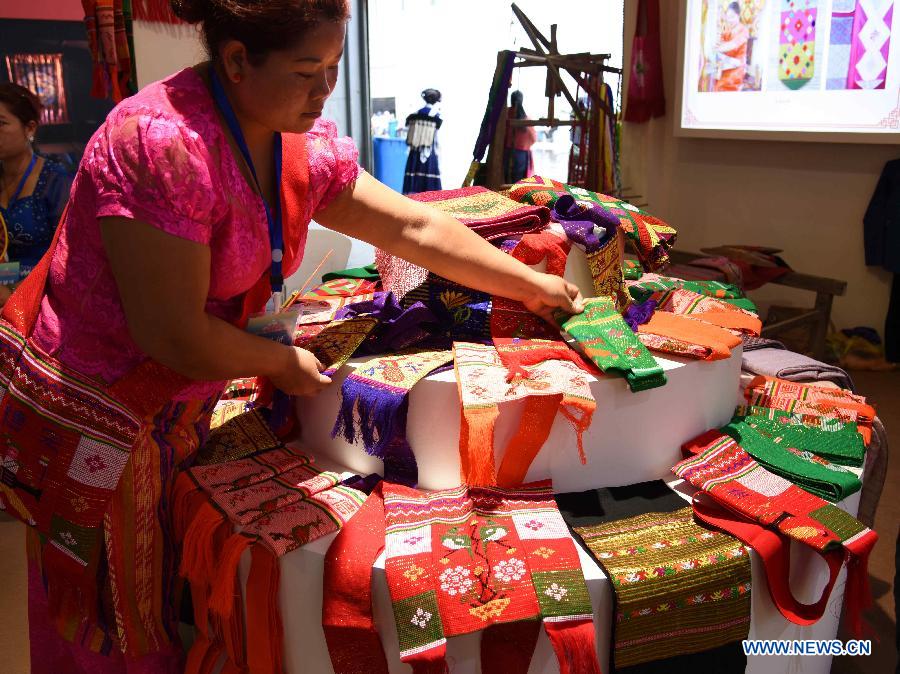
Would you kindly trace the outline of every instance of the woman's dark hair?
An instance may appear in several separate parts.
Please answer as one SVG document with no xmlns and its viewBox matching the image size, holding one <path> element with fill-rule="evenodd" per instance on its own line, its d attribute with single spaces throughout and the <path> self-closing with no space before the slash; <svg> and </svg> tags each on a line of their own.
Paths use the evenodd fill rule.
<svg viewBox="0 0 900 674">
<path fill-rule="evenodd" d="M 526 114 L 523 105 L 523 101 L 524 97 L 521 91 L 515 89 L 510 96 L 510 105 L 515 111 L 515 119 L 526 119 Z"/>
<path fill-rule="evenodd" d="M 14 83 L 1 83 L 0 88 L 0 102 L 6 105 L 17 119 L 25 126 L 31 122 L 39 123 L 41 113 L 43 106 L 38 96 L 26 88 Z"/>
<path fill-rule="evenodd" d="M 423 91 L 421 95 L 427 104 L 433 105 L 441 101 L 442 96 L 440 91 L 432 88 L 430 88 Z"/>
<path fill-rule="evenodd" d="M 738 15 L 739 17 L 741 13 L 741 11 L 738 2 L 732 2 L 728 5 L 727 9 L 732 11 Z"/>
<path fill-rule="evenodd" d="M 218 59 L 218 49 L 224 42 L 233 39 L 243 43 L 252 62 L 257 65 L 263 61 L 269 52 L 287 49 L 297 43 L 306 32 L 323 22 L 344 22 L 349 20 L 349 8 L 347 0 L 170 0 L 173 12 L 185 22 L 201 24 L 205 42 L 210 56 L 213 60 Z"/>
</svg>

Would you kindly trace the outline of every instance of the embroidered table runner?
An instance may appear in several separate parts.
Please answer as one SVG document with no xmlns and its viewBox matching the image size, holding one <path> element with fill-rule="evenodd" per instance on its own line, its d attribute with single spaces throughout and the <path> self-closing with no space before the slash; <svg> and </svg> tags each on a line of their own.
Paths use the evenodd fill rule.
<svg viewBox="0 0 900 674">
<path fill-rule="evenodd" d="M 581 462 L 586 463 L 582 439 L 583 433 L 589 426 L 596 404 L 590 390 L 588 375 L 571 360 L 548 360 L 521 368 L 527 375 L 508 380 L 509 373 L 495 347 L 465 342 L 455 342 L 453 350 L 455 367 L 462 410 L 460 441 L 460 456 L 463 482 L 472 485 L 494 485 L 514 487 L 522 483 L 528 468 L 549 435 L 554 418 L 559 411 L 575 428 Z M 527 398 L 525 410 L 517 432 L 510 440 L 504 452 L 500 468 L 495 478 L 494 467 L 494 427 L 499 414 L 498 403 Z"/>
<path fill-rule="evenodd" d="M 653 512 L 607 523 L 574 529 L 610 578 L 615 598 L 613 654 L 616 670 L 648 662 L 711 650 L 746 639 L 749 630 L 751 577 L 749 557 L 742 543 L 728 535 L 702 527 L 694 522 L 692 507 L 685 506 L 673 512 Z"/>
</svg>

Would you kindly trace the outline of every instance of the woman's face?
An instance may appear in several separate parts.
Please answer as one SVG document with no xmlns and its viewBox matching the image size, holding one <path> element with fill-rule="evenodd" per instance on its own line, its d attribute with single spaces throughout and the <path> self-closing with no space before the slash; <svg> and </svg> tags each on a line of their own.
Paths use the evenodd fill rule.
<svg viewBox="0 0 900 674">
<path fill-rule="evenodd" d="M 29 143 L 28 138 L 34 131 L 36 126 L 33 122 L 28 126 L 22 124 L 5 103 L 0 103 L 0 161 L 22 154 L 27 148 Z"/>
<path fill-rule="evenodd" d="M 234 86 L 236 103 L 243 115 L 265 128 L 280 132 L 301 133 L 310 130 L 321 113 L 325 102 L 334 89 L 338 75 L 338 69 L 344 47 L 345 27 L 343 23 L 323 22 L 307 33 L 298 45 L 289 49 L 270 53 L 261 65 L 246 64 L 239 83 Z"/>
<path fill-rule="evenodd" d="M 740 18 L 739 14 L 734 11 L 734 10 L 729 8 L 726 12 L 726 21 L 729 26 L 735 26 L 739 22 Z"/>
</svg>

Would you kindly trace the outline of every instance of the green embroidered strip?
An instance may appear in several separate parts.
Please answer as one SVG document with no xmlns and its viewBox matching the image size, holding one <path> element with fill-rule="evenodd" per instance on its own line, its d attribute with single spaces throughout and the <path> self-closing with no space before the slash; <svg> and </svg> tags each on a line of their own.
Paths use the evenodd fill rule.
<svg viewBox="0 0 900 674">
<path fill-rule="evenodd" d="M 833 463 L 845 466 L 861 467 L 864 462 L 866 450 L 865 443 L 856 423 L 828 417 L 805 414 L 796 414 L 780 410 L 757 406 L 739 406 L 735 413 L 734 421 L 744 421 L 764 434 L 792 447 L 810 452 Z"/>
<path fill-rule="evenodd" d="M 797 448 L 777 437 L 767 436 L 761 428 L 752 426 L 752 422 L 740 421 L 731 423 L 719 430 L 731 437 L 749 454 L 769 471 L 786 479 L 809 492 L 834 503 L 838 502 L 861 489 L 861 483 L 856 474 L 844 467 L 832 463 L 815 455 L 811 451 Z"/>
<path fill-rule="evenodd" d="M 624 376 L 631 390 L 636 392 L 662 386 L 668 381 L 662 368 L 616 310 L 613 300 L 607 297 L 585 299 L 584 313 L 570 317 L 562 323 L 561 329 L 574 339 L 580 351 L 604 372 L 616 372 Z"/>
</svg>

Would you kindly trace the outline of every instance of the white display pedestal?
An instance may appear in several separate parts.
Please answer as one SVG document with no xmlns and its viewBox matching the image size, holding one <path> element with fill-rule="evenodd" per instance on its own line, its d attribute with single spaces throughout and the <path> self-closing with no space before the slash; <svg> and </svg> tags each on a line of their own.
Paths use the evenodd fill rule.
<svg viewBox="0 0 900 674">
<path fill-rule="evenodd" d="M 680 445 L 706 430 L 722 426 L 730 420 L 738 400 L 741 351 L 737 348 L 729 359 L 709 362 L 657 358 L 669 379 L 665 386 L 632 394 L 623 378 L 598 375 L 589 384 L 598 406 L 583 440 L 588 464 L 580 464 L 574 429 L 558 414 L 549 436 L 526 476 L 528 481 L 552 478 L 555 492 L 579 491 L 594 488 L 633 484 L 661 477 L 681 458 Z M 410 392 L 407 435 L 418 462 L 421 489 L 449 489 L 460 484 L 459 439 L 461 413 L 455 373 L 451 370 L 423 379 Z M 332 385 L 315 398 L 298 399 L 297 409 L 301 430 L 300 443 L 314 452 L 362 475 L 382 471 L 382 462 L 340 438 L 331 439 L 331 432 L 340 407 L 340 384 L 363 360 L 353 360 L 336 374 Z M 508 440 L 517 429 L 525 403 L 521 400 L 501 404 L 495 432 L 495 449 L 497 465 Z"/>
<path fill-rule="evenodd" d="M 282 557 L 280 597 L 285 638 L 285 670 L 287 674 L 322 674 L 332 671 L 321 625 L 322 581 L 325 552 L 336 534 L 332 534 Z M 803 627 L 790 623 L 777 610 L 770 598 L 761 561 L 755 552 L 751 552 L 752 586 L 750 639 L 825 640 L 835 639 L 841 611 L 845 574 L 843 570 L 822 619 L 813 626 Z M 610 638 L 612 619 L 612 592 L 609 580 L 593 559 L 577 545 L 593 608 L 599 660 L 603 672 L 609 672 Z M 398 642 L 382 556 L 373 568 L 373 598 L 375 619 L 388 660 L 391 674 L 406 674 L 412 669 L 400 662 Z M 799 601 L 810 603 L 819 597 L 828 579 L 827 567 L 824 561 L 808 549 L 796 544 L 792 546 L 791 586 Z M 748 659 L 747 674 L 828 674 L 831 666 L 831 656 L 811 657 L 752 656 Z M 476 674 L 480 672 L 479 644 L 480 633 L 447 639 L 447 658 L 452 674 Z M 548 674 L 558 672 L 556 659 L 546 635 L 542 630 L 530 668 L 530 674 Z M 667 482 L 689 502 L 692 488 L 669 474 Z M 837 505 L 854 515 L 857 511 L 860 497 L 858 492 Z M 325 459 L 322 467 L 335 468 Z"/>
</svg>

